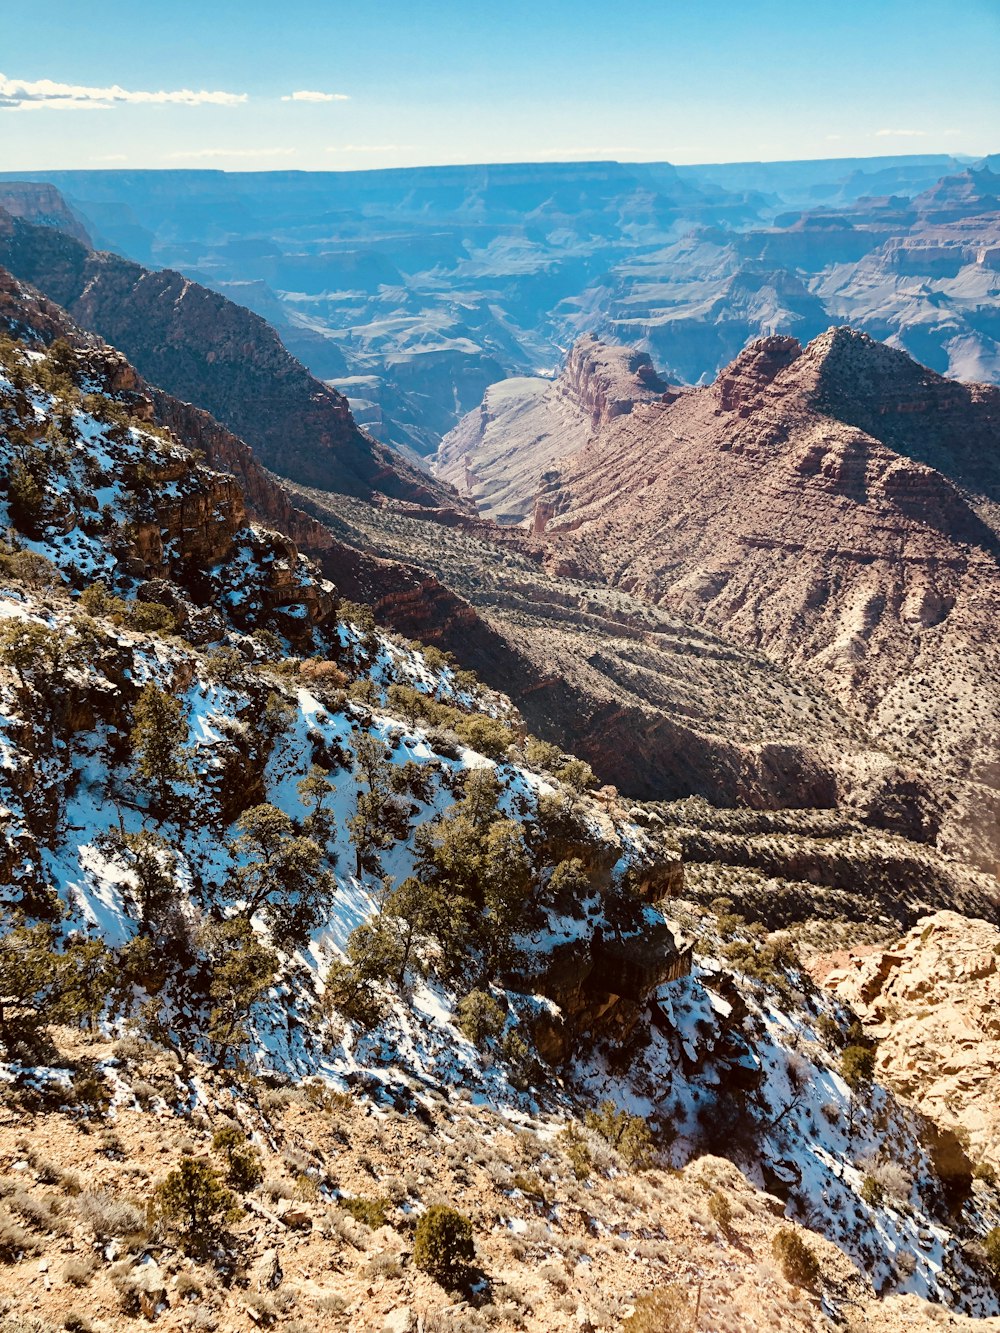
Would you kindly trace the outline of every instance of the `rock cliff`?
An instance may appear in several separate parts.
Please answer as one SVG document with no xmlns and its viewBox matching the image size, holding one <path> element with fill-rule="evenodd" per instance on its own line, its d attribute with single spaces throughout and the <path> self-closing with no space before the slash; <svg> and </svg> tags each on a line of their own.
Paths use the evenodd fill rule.
<svg viewBox="0 0 1000 1333">
<path fill-rule="evenodd" d="M 923 919 L 895 945 L 817 959 L 812 970 L 823 986 L 855 1010 L 878 1045 L 876 1063 L 879 1078 L 965 1147 L 972 1165 L 981 1162 L 1000 1172 L 1000 1039 L 1000 929 L 994 924 L 945 910 Z"/>
<path fill-rule="evenodd" d="M 55 187 L 43 182 L 0 181 L 0 207 L 11 216 L 36 225 L 53 228 L 70 236 L 88 248 L 93 244 L 82 221 Z"/>
<path fill-rule="evenodd" d="M 25 222 L 0 209 L 0 264 L 50 297 L 81 325 L 122 350 L 142 375 L 174 396 L 203 408 L 250 445 L 264 464 L 303 483 L 357 495 L 378 492 L 424 504 L 454 503 L 454 494 L 357 428 L 344 396 L 313 377 L 286 350 L 274 330 L 257 315 L 171 270 L 153 271 L 112 254 L 93 252 L 72 236 Z"/>
<path fill-rule="evenodd" d="M 479 513 L 502 524 L 521 523 L 531 513 L 534 498 L 548 473 L 566 456 L 583 447 L 589 437 L 615 417 L 628 414 L 636 404 L 665 400 L 671 396 L 667 386 L 659 379 L 648 356 L 625 348 L 609 347 L 588 336 L 578 340 L 569 353 L 564 372 L 554 381 L 517 377 L 489 387 L 479 408 L 465 416 L 440 444 L 435 463 L 436 474 L 473 500 Z"/>
</svg>

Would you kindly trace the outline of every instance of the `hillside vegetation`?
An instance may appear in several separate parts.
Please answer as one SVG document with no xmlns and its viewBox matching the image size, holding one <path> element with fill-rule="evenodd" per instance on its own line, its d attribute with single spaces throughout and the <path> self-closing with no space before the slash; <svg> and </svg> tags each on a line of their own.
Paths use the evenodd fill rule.
<svg viewBox="0 0 1000 1333">
<path fill-rule="evenodd" d="M 956 1138 L 944 1139 L 877 1078 L 873 1040 L 845 1006 L 816 989 L 802 961 L 812 944 L 791 913 L 763 924 L 751 901 L 707 892 L 707 870 L 687 884 L 684 851 L 701 825 L 700 865 L 726 844 L 709 807 L 641 807 L 598 785 L 588 764 L 529 734 L 515 707 L 442 653 L 378 629 L 368 608 L 344 602 L 288 539 L 249 524 L 239 487 L 152 419 L 116 353 L 29 338 L 0 345 L 0 453 L 5 481 L 0 583 L 0 770 L 4 929 L 1 940 L 0 1330 L 121 1329 L 156 1319 L 164 1328 L 425 1329 L 879 1328 L 932 1326 L 931 1301 L 976 1316 L 996 1316 L 995 1240 L 1000 1194 Z M 893 924 L 831 896 L 844 943 L 892 934 Z M 788 871 L 776 846 L 767 872 Z M 851 865 L 875 855 L 862 839 Z"/>
</svg>

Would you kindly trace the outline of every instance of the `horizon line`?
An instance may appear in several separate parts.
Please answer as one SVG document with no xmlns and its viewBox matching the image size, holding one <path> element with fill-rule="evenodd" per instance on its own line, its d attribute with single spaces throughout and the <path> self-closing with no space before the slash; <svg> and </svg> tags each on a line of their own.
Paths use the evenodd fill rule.
<svg viewBox="0 0 1000 1333">
<path fill-rule="evenodd" d="M 449 170 L 468 170 L 507 167 L 670 167 L 677 171 L 722 167 L 795 165 L 814 162 L 848 162 L 953 160 L 967 166 L 977 166 L 1000 152 L 974 153 L 941 151 L 922 153 L 887 153 L 820 156 L 793 158 L 756 158 L 677 163 L 665 158 L 626 160 L 611 158 L 565 158 L 517 159 L 505 161 L 431 162 L 391 166 L 306 168 L 302 167 L 281 167 L 269 168 L 201 166 L 88 166 L 0 169 L 0 179 L 27 178 L 52 174 L 104 174 L 113 175 L 129 173 L 172 174 L 322 176 L 331 175 L 380 174 L 405 171 Z"/>
</svg>

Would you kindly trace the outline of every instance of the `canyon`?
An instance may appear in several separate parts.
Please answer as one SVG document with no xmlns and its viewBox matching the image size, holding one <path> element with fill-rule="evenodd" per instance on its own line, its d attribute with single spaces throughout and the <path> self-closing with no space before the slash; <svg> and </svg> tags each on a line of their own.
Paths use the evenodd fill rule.
<svg viewBox="0 0 1000 1333">
<path fill-rule="evenodd" d="M 581 335 L 557 375 L 481 376 L 450 401 L 434 476 L 357 425 L 346 397 L 312 377 L 265 321 L 191 278 L 91 249 L 93 216 L 35 187 L 1 193 L 0 322 L 0 444 L 8 534 L 0 559 L 0 710 L 5 890 L 42 932 L 51 914 L 69 923 L 49 954 L 16 924 L 0 939 L 4 986 L 24 988 L 35 960 L 110 959 L 111 1010 L 37 1031 L 0 1014 L 7 1057 L 0 1246 L 13 1278 L 35 1284 L 40 1319 L 102 1330 L 151 1319 L 203 1327 L 627 1329 L 659 1294 L 721 1326 L 793 1330 L 991 1328 L 1000 1318 L 991 1247 L 999 1212 L 994 1121 L 976 1108 L 995 1082 L 988 1005 L 1000 922 L 996 662 L 999 389 L 942 375 L 852 327 L 751 339 L 710 383 L 695 388 L 646 349 Z M 163 1190 L 192 1164 L 232 1188 L 232 1210 L 205 1251 L 177 1229 Z M 456 1202 L 469 1215 L 476 1264 L 450 1294 L 419 1260 L 421 1217 Z M 664 173 L 680 212 L 716 204 L 742 223 L 764 206 L 732 171 L 725 186 Z M 152 693 L 181 720 L 171 792 L 145 768 L 142 711 Z M 948 227 L 984 199 L 982 179 L 937 187 L 922 213 Z M 566 177 L 599 195 L 586 226 L 613 210 L 623 175 L 587 170 Z M 280 892 L 248 909 L 242 897 L 284 855 Z M 513 214 L 542 186 L 509 171 L 504 206 Z M 872 211 L 859 180 L 821 207 Z M 794 173 L 788 191 L 815 212 L 817 177 Z M 28 1115 L 60 1163 L 21 1131 Z"/>
<path fill-rule="evenodd" d="M 914 155 L 907 157 L 697 166 L 605 162 L 493 165 L 359 172 L 94 171 L 27 173 L 29 186 L 54 185 L 98 248 L 116 251 L 147 267 L 174 269 L 264 316 L 308 369 L 349 396 L 356 419 L 385 442 L 426 457 L 493 383 L 558 370 L 570 345 L 585 332 L 647 352 L 669 382 L 707 383 L 755 336 L 783 332 L 808 341 L 833 323 L 848 323 L 898 346 L 938 371 L 967 380 L 998 380 L 996 162 Z M 9 175 L 0 185 L 12 198 L 20 188 Z"/>
</svg>

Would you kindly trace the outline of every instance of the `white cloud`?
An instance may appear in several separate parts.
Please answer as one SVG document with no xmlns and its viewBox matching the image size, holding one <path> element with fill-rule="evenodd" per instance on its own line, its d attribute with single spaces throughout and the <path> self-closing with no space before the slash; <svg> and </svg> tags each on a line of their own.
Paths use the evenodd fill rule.
<svg viewBox="0 0 1000 1333">
<path fill-rule="evenodd" d="M 350 144 L 341 146 L 330 146 L 325 150 L 329 153 L 384 153 L 391 152 L 412 151 L 415 146 L 411 145 L 359 145 Z"/>
<path fill-rule="evenodd" d="M 117 85 L 102 87 L 68 84 L 46 79 L 32 81 L 10 78 L 0 72 L 0 109 L 14 110 L 53 109 L 109 109 L 117 104 L 178 104 L 191 106 L 206 105 L 231 106 L 246 102 L 249 95 L 221 91 L 167 90 L 151 91 L 129 90 Z"/>
<path fill-rule="evenodd" d="M 299 90 L 282 97 L 283 102 L 296 102 L 319 103 L 340 102 L 350 100 L 348 95 L 340 93 L 331 93 L 307 90 Z"/>
<path fill-rule="evenodd" d="M 262 158 L 278 156 L 291 156 L 297 152 L 297 148 L 282 148 L 209 148 L 185 151 L 177 151 L 166 154 L 164 158 L 168 160 L 191 159 L 238 158 Z"/>
<path fill-rule="evenodd" d="M 90 161 L 99 162 L 122 162 L 127 161 L 127 154 L 106 154 L 91 157 Z"/>
<path fill-rule="evenodd" d="M 876 132 L 876 137 L 926 137 L 927 131 L 911 129 L 881 129 Z"/>
</svg>

